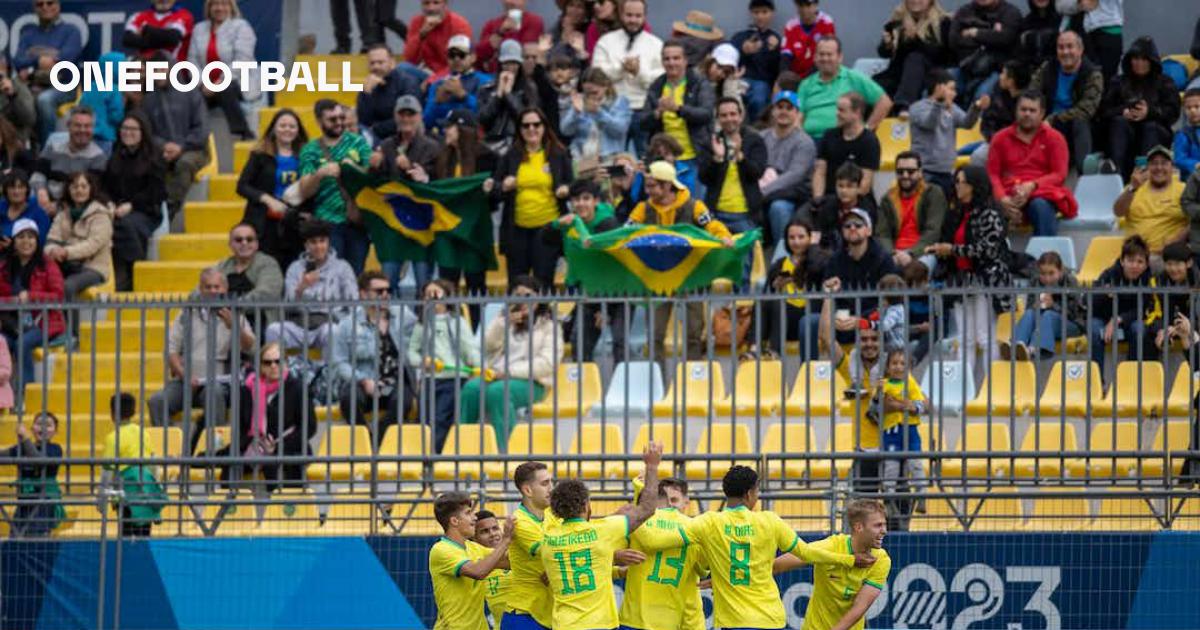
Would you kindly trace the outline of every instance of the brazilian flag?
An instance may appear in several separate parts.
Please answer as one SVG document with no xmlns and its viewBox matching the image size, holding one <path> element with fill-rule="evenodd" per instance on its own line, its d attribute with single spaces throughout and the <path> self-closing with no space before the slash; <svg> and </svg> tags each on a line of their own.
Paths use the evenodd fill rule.
<svg viewBox="0 0 1200 630">
<path fill-rule="evenodd" d="M 467 272 L 477 272 L 496 268 L 492 223 L 487 196 L 482 189 L 482 183 L 489 177 L 489 173 L 425 183 L 395 180 L 354 169 L 343 169 L 342 183 L 356 201 L 376 250 L 376 256 L 381 262 L 424 261 L 430 260 L 441 266 L 461 269 Z"/>
<path fill-rule="evenodd" d="M 734 246 L 730 248 L 703 229 L 689 225 L 668 226 L 629 226 L 592 235 L 582 234 L 576 229 L 569 230 L 564 241 L 571 279 L 577 280 L 588 293 L 595 295 L 664 295 L 706 288 L 716 279 L 723 278 L 736 282 L 741 279 L 744 261 L 761 235 L 757 229 L 735 236 Z"/>
</svg>

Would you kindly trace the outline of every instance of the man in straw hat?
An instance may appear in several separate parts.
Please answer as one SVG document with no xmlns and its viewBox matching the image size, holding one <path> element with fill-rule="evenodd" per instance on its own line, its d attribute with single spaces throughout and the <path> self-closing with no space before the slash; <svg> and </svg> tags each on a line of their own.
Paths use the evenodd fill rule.
<svg viewBox="0 0 1200 630">
<path fill-rule="evenodd" d="M 689 66 L 697 66 L 701 64 L 717 43 L 724 39 L 724 33 L 716 24 L 714 18 L 709 14 L 702 11 L 693 10 L 688 12 L 684 20 L 674 22 L 672 37 L 680 40 L 684 43 L 687 59 Z"/>
</svg>

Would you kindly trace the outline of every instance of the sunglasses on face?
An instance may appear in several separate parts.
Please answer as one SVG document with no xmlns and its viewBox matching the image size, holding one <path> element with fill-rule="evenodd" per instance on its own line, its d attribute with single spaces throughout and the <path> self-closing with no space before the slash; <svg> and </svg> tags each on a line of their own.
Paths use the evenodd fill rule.
<svg viewBox="0 0 1200 630">
<path fill-rule="evenodd" d="M 543 127 L 543 124 L 540 122 L 523 122 L 521 126 L 523 130 L 524 129 L 539 129 Z"/>
<path fill-rule="evenodd" d="M 459 51 L 453 51 L 448 53 L 448 58 L 453 60 L 454 59 L 459 59 L 459 60 L 467 58 L 467 53 Z"/>
<path fill-rule="evenodd" d="M 899 175 L 911 175 L 917 173 L 919 169 L 913 168 L 897 168 L 895 172 Z"/>
<path fill-rule="evenodd" d="M 853 221 L 843 223 L 842 228 L 845 229 L 856 229 L 854 230 L 865 228 L 865 224 L 861 222 Z"/>
<path fill-rule="evenodd" d="M 257 241 L 256 237 L 250 236 L 244 237 L 235 237 L 232 239 L 234 243 L 242 244 L 245 243 L 253 243 Z"/>
<path fill-rule="evenodd" d="M 263 358 L 260 363 L 264 366 L 268 366 L 277 365 L 281 364 L 281 359 L 269 359 Z"/>
</svg>

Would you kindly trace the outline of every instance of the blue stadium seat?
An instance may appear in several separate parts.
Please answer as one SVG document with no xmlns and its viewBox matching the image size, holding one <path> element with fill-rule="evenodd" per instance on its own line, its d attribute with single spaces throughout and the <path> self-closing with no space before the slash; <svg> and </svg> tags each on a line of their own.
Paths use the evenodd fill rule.
<svg viewBox="0 0 1200 630">
<path fill-rule="evenodd" d="M 1025 249 L 1026 254 L 1036 259 L 1044 252 L 1053 251 L 1058 253 L 1063 260 L 1064 266 L 1068 269 L 1073 270 L 1077 269 L 1077 263 L 1074 242 L 1070 237 L 1060 237 L 1037 236 L 1031 237 Z"/>
<path fill-rule="evenodd" d="M 657 363 L 645 361 L 621 362 L 615 367 L 602 405 L 594 410 L 594 414 L 604 413 L 608 417 L 622 417 L 627 414 L 631 416 L 648 417 L 654 403 L 664 397 L 663 378 Z"/>
<path fill-rule="evenodd" d="M 939 411 L 944 416 L 956 416 L 960 414 L 966 401 L 972 400 L 975 395 L 975 384 L 971 361 L 950 360 L 940 361 L 931 359 L 919 386 L 937 415 Z"/>
<path fill-rule="evenodd" d="M 1063 222 L 1062 228 L 1081 230 L 1115 230 L 1117 223 L 1111 207 L 1121 192 L 1123 185 L 1120 175 L 1088 175 L 1080 177 L 1075 189 L 1075 195 L 1079 204 L 1078 214 L 1074 219 Z"/>
</svg>

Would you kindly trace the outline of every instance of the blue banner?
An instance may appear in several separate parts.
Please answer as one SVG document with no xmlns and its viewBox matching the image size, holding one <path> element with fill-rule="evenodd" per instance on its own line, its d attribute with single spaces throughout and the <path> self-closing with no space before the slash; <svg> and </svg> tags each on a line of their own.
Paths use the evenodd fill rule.
<svg viewBox="0 0 1200 630">
<path fill-rule="evenodd" d="M 84 46 L 83 61 L 95 61 L 104 52 L 123 49 L 120 44 L 126 22 L 134 14 L 151 7 L 150 0 L 61 0 L 63 21 L 79 29 Z M 259 61 L 279 60 L 283 0 L 252 0 L 238 3 L 242 16 L 253 25 L 257 36 L 256 56 Z M 33 0 L 0 0 L 0 49 L 10 58 L 17 51 L 19 31 L 29 24 L 37 24 L 37 19 L 32 10 Z M 191 11 L 197 23 L 204 20 L 202 0 L 182 0 L 178 3 Z"/>
</svg>

